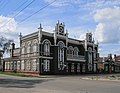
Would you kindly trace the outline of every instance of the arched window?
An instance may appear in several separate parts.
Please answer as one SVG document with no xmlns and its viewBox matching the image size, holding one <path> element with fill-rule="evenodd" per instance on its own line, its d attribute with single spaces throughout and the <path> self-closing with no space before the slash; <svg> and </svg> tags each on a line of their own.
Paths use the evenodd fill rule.
<svg viewBox="0 0 120 93">
<path fill-rule="evenodd" d="M 33 52 L 37 52 L 38 50 L 38 44 L 36 44 L 38 43 L 34 44 L 32 50 L 33 48 Z"/>
<path fill-rule="evenodd" d="M 25 54 L 25 47 L 22 47 L 22 54 Z"/>
<path fill-rule="evenodd" d="M 76 47 L 74 47 L 73 55 L 76 56 L 78 56 L 79 49 Z"/>
<path fill-rule="evenodd" d="M 50 46 L 51 44 L 49 40 L 45 39 L 43 42 L 43 46 L 44 50 L 43 49 L 44 55 L 50 55 Z"/>
<path fill-rule="evenodd" d="M 71 46 L 69 46 L 67 50 L 67 53 L 73 55 L 73 47 Z"/>
<path fill-rule="evenodd" d="M 31 51 L 31 46 L 30 42 L 28 42 L 27 49 L 27 53 L 30 53 Z"/>
<path fill-rule="evenodd" d="M 93 62 L 92 58 L 93 60 L 92 55 L 92 48 L 90 46 L 88 49 L 88 70 L 91 71 L 92 71 L 92 60 Z"/>
<path fill-rule="evenodd" d="M 48 59 L 44 60 L 44 70 L 45 72 L 50 71 L 50 60 L 46 60 Z"/>
<path fill-rule="evenodd" d="M 58 44 L 59 48 L 58 46 L 58 68 L 61 70 L 65 69 L 64 68 L 64 48 L 65 44 L 61 41 L 59 41 Z"/>
<path fill-rule="evenodd" d="M 25 54 L 26 53 L 25 48 L 25 43 L 22 43 L 21 48 L 21 54 Z"/>
<path fill-rule="evenodd" d="M 38 42 L 39 41 L 35 40 L 33 42 L 32 48 L 32 52 L 37 52 L 38 50 Z"/>
</svg>

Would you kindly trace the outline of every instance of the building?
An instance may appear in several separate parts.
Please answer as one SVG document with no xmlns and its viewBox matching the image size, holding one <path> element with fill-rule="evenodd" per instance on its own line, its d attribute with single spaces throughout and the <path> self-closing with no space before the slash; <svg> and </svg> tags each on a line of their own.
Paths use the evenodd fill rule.
<svg viewBox="0 0 120 93">
<path fill-rule="evenodd" d="M 112 54 L 110 54 L 106 57 L 100 57 L 98 61 L 98 67 L 99 73 L 119 73 L 120 71 L 120 56 L 115 56 L 117 55 L 112 56 Z"/>
<path fill-rule="evenodd" d="M 63 23 L 57 22 L 56 26 L 55 27 L 54 33 L 50 33 L 43 31 L 41 24 L 37 32 L 23 36 L 20 33 L 20 46 L 19 48 L 15 48 L 15 44 L 14 43 L 12 44 L 11 53 L 11 57 L 9 58 L 5 58 L 5 71 L 9 71 L 22 72 L 29 73 L 48 74 L 75 74 L 92 73 L 96 73 L 97 71 L 98 51 L 98 44 L 95 44 L 91 33 L 86 33 L 86 39 L 84 40 L 79 40 L 71 38 L 68 37 L 68 34 L 67 29 L 65 32 L 65 24 Z"/>
</svg>

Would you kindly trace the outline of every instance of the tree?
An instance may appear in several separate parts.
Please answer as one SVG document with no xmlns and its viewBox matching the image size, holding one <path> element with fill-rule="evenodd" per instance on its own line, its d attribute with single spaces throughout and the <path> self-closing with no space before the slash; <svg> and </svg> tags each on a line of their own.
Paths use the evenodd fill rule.
<svg viewBox="0 0 120 93">
<path fill-rule="evenodd" d="M 13 42 L 14 41 L 1 36 L 0 39 L 0 70 L 2 70 L 2 63 L 3 65 L 2 60 L 3 55 L 5 52 L 9 53 L 10 51 L 10 47 Z"/>
<path fill-rule="evenodd" d="M 10 46 L 13 42 L 13 40 L 8 39 L 4 37 L 0 37 L 0 47 L 2 51 L 3 49 L 4 53 L 7 52 L 7 54 L 10 50 Z"/>
</svg>

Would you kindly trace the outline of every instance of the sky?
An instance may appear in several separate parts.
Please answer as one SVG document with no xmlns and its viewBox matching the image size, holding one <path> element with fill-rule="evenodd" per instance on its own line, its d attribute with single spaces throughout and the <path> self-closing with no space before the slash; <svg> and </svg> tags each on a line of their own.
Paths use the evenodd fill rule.
<svg viewBox="0 0 120 93">
<path fill-rule="evenodd" d="M 43 27 L 43 31 L 44 30 L 48 32 L 53 32 L 53 31 L 58 20 L 65 23 L 65 29 L 67 29 L 69 33 L 69 37 L 73 38 L 80 39 L 80 40 L 85 38 L 85 33 L 90 32 L 92 33 L 94 37 L 96 42 L 98 41 L 99 43 L 99 50 L 100 56 L 106 56 L 110 53 L 120 55 L 120 0 L 57 0 L 53 3 L 36 14 L 24 21 L 23 20 L 40 9 L 44 7 L 54 1 L 55 0 L 0 0 L 0 36 L 3 36 L 9 39 L 13 39 L 16 44 L 18 48 L 19 44 L 19 34 L 21 31 L 22 35 L 26 35 L 33 32 L 38 31 L 39 24 L 41 23 Z M 27 6 L 32 1 L 34 2 L 27 7 L 27 8 L 22 11 L 21 10 Z"/>
</svg>

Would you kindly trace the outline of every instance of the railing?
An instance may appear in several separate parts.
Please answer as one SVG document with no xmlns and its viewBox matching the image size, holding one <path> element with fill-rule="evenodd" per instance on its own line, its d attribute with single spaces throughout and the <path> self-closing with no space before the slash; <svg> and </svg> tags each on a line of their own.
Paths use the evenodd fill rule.
<svg viewBox="0 0 120 93">
<path fill-rule="evenodd" d="M 67 61 L 68 59 L 77 60 L 85 60 L 85 56 L 79 55 L 75 55 L 67 54 Z"/>
<path fill-rule="evenodd" d="M 21 54 L 21 57 L 29 57 L 40 56 L 44 56 L 49 57 L 53 56 L 53 53 L 47 52 L 43 52 L 37 53 L 39 52 L 35 52 L 31 53 Z"/>
</svg>

